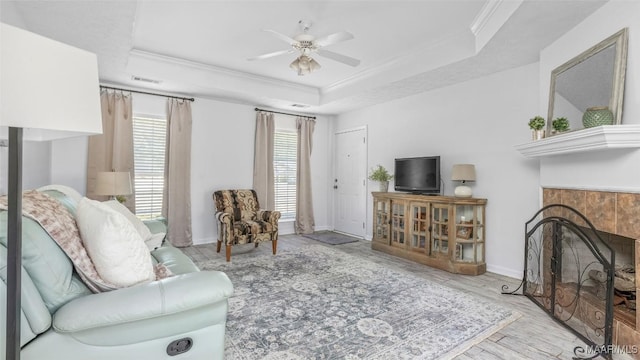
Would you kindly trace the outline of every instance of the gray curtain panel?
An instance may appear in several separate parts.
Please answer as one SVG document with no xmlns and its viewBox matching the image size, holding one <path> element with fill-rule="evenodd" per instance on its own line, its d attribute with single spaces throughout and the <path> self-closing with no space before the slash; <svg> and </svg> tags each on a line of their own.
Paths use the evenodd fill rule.
<svg viewBox="0 0 640 360">
<path fill-rule="evenodd" d="M 256 114 L 256 125 L 254 155 L 253 188 L 256 191 L 261 208 L 271 210 L 275 209 L 274 171 L 274 135 L 275 129 L 274 114 L 266 112 L 258 111 Z"/>
<path fill-rule="evenodd" d="M 167 98 L 167 136 L 165 158 L 165 180 L 163 192 L 163 204 L 162 213 L 168 222 L 168 229 L 167 238 L 173 246 L 182 247 L 192 245 L 191 210 L 190 178 L 191 172 L 191 140 L 192 124 L 191 101 Z"/>
<path fill-rule="evenodd" d="M 295 230 L 297 234 L 308 234 L 314 232 L 315 224 L 313 211 L 312 192 L 310 156 L 312 151 L 312 141 L 315 124 L 315 120 L 305 117 L 297 117 L 296 121 L 298 137 L 297 156 L 298 163 L 297 170 L 296 199 L 296 209 Z"/>
<path fill-rule="evenodd" d="M 121 91 L 110 92 L 104 89 L 101 93 L 101 106 L 103 129 L 103 134 L 90 136 L 88 143 L 87 184 L 87 198 L 103 201 L 109 198 L 105 196 L 98 196 L 94 194 L 96 183 L 97 172 L 130 172 L 131 179 L 135 179 L 134 164 L 133 136 L 132 101 L 130 92 L 126 94 Z M 125 206 L 135 214 L 135 185 L 132 180 L 133 194 L 126 196 Z"/>
</svg>

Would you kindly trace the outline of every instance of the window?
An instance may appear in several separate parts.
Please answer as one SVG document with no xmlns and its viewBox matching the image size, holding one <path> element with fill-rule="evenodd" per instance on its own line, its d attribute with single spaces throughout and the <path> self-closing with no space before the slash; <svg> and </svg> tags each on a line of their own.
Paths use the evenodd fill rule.
<svg viewBox="0 0 640 360">
<path fill-rule="evenodd" d="M 166 119 L 156 118 L 149 116 L 134 116 L 133 121 L 134 160 L 135 176 L 136 215 L 142 219 L 151 219 L 161 215 L 164 180 L 165 146 L 166 142 Z"/>
<path fill-rule="evenodd" d="M 275 197 L 275 210 L 281 211 L 281 219 L 295 219 L 296 211 L 296 184 L 297 162 L 297 132 L 281 129 L 276 129 L 274 136 L 274 175 Z"/>
</svg>

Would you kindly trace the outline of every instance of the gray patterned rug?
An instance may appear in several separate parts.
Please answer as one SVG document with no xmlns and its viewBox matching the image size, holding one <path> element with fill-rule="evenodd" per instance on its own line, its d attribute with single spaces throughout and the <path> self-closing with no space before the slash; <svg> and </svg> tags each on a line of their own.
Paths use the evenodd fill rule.
<svg viewBox="0 0 640 360">
<path fill-rule="evenodd" d="M 277 255 L 253 253 L 235 257 L 232 263 L 206 262 L 197 264 L 202 269 L 212 269 L 226 272 L 234 284 L 235 294 L 231 299 L 227 323 L 225 354 L 226 360 L 271 359 L 437 359 L 452 358 L 519 317 L 515 312 L 458 290 L 451 289 L 408 274 L 389 270 L 373 262 L 318 245 L 312 245 L 303 251 L 281 251 Z"/>
</svg>

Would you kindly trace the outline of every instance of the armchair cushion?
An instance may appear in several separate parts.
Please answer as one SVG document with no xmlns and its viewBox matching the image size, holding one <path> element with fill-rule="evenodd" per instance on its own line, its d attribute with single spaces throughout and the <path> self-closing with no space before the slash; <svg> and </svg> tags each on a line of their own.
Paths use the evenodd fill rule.
<svg viewBox="0 0 640 360">
<path fill-rule="evenodd" d="M 273 225 L 267 221 L 259 220 L 254 221 L 252 220 L 245 221 L 238 221 L 233 223 L 234 231 L 234 236 L 244 236 L 253 234 L 268 233 L 273 232 Z"/>
</svg>

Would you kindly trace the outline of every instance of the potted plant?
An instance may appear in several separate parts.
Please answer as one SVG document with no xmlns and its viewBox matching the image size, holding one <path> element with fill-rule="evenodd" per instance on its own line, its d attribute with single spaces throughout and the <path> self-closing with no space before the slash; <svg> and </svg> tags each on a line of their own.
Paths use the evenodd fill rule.
<svg viewBox="0 0 640 360">
<path fill-rule="evenodd" d="M 545 119 L 540 116 L 534 116 L 536 117 L 530 119 L 528 124 L 531 129 L 533 130 L 532 139 L 535 140 L 539 140 L 545 137 L 545 129 L 544 131 L 545 124 Z"/>
<path fill-rule="evenodd" d="M 563 117 L 555 118 L 552 122 L 552 127 L 554 131 L 559 133 L 563 132 L 568 131 L 570 127 L 569 123 L 567 119 Z"/>
<path fill-rule="evenodd" d="M 381 165 L 377 165 L 377 168 L 372 168 L 368 178 L 370 180 L 379 182 L 380 186 L 380 192 L 388 192 L 388 187 L 389 181 L 394 177 Z"/>
</svg>

